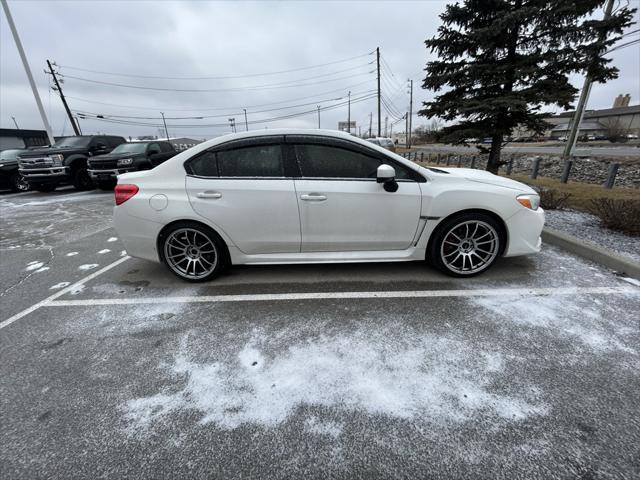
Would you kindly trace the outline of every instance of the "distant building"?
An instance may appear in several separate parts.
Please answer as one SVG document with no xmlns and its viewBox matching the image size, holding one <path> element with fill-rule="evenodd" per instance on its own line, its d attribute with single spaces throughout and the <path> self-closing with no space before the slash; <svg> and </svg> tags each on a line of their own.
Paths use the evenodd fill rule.
<svg viewBox="0 0 640 480">
<path fill-rule="evenodd" d="M 198 140 L 190 138 L 184 137 L 172 137 L 167 140 L 174 146 L 177 151 L 181 151 L 186 150 L 202 142 L 204 140 Z M 133 141 L 139 141 L 162 140 L 166 140 L 166 138 L 155 136 L 139 136 Z"/>
<path fill-rule="evenodd" d="M 586 110 L 580 126 L 579 135 L 599 135 L 612 136 L 630 134 L 640 135 L 640 105 L 623 106 L 597 110 Z M 544 119 L 555 126 L 545 135 L 555 138 L 566 136 L 575 112 L 569 111 Z"/>
<path fill-rule="evenodd" d="M 6 129 L 0 129 L 0 151 L 10 149 L 21 149 L 31 147 L 45 146 L 49 145 L 49 140 L 45 130 Z"/>
<path fill-rule="evenodd" d="M 615 99 L 613 104 L 613 108 L 624 107 L 625 107 L 629 106 L 630 100 L 630 94 L 624 94 L 626 95 L 619 94 Z"/>
</svg>

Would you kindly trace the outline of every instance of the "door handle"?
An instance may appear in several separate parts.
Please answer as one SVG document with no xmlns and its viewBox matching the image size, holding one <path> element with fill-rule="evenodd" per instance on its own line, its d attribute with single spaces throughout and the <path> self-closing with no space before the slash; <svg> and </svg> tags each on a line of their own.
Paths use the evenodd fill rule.
<svg viewBox="0 0 640 480">
<path fill-rule="evenodd" d="M 218 192 L 204 191 L 206 192 L 200 192 L 195 195 L 199 198 L 206 199 L 218 199 L 222 197 L 222 194 Z"/>
<path fill-rule="evenodd" d="M 328 198 L 324 195 L 320 194 L 302 194 L 300 197 L 301 200 L 308 201 L 318 201 L 316 202 L 323 201 L 324 201 Z"/>
</svg>

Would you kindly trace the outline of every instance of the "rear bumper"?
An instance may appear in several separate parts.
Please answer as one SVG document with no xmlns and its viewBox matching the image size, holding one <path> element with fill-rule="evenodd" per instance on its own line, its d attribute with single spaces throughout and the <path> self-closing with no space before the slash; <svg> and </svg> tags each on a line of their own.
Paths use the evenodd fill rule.
<svg viewBox="0 0 640 480">
<path fill-rule="evenodd" d="M 119 206 L 115 206 L 113 214 L 114 227 L 123 243 L 128 255 L 156 262 L 160 261 L 157 249 L 156 240 L 163 226 L 162 224 L 138 217 L 130 215 L 127 211 L 127 206 L 124 204 Z"/>
<path fill-rule="evenodd" d="M 506 222 L 508 233 L 508 244 L 504 254 L 505 257 L 533 254 L 538 253 L 541 249 L 541 234 L 545 220 L 544 210 L 541 208 L 535 211 L 524 208 L 511 217 Z"/>
</svg>

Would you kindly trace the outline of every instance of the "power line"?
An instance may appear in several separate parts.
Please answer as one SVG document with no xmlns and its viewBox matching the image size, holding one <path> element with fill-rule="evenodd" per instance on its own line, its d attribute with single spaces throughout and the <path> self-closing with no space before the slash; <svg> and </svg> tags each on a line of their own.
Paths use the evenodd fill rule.
<svg viewBox="0 0 640 480">
<path fill-rule="evenodd" d="M 222 88 L 212 89 L 183 89 L 167 88 L 122 84 L 89 79 L 64 74 L 64 78 L 68 78 L 80 81 L 103 85 L 113 86 L 143 90 L 163 91 L 176 92 L 224 92 L 237 91 L 256 90 L 286 88 L 293 88 L 327 83 L 370 74 L 374 73 L 374 70 L 362 73 L 329 79 L 322 81 L 306 83 L 293 83 L 293 81 L 288 84 L 278 84 L 243 87 Z"/>
<path fill-rule="evenodd" d="M 158 107 L 136 106 L 103 102 L 67 95 L 67 98 L 72 98 L 79 101 L 93 104 L 118 107 L 139 110 L 148 110 L 157 111 L 161 108 L 165 111 L 182 112 L 211 111 L 229 110 L 236 107 L 212 107 L 193 109 L 172 109 L 168 108 Z M 306 96 L 293 99 L 289 99 L 281 101 L 255 105 L 248 105 L 244 107 L 249 109 L 258 108 L 290 102 L 304 100 L 314 98 L 314 96 Z M 357 87 L 365 84 L 369 84 L 370 80 L 365 81 L 343 87 L 322 92 L 316 95 L 321 96 L 337 92 L 342 92 L 346 89 Z"/>
<path fill-rule="evenodd" d="M 252 114 L 283 110 L 305 106 L 314 105 L 324 102 L 343 100 L 348 96 L 340 96 L 342 97 L 327 98 L 305 103 L 274 108 L 259 110 L 251 110 Z M 245 108 L 238 108 L 236 111 L 213 115 L 174 117 L 164 117 L 168 120 L 182 120 L 195 119 L 218 118 L 227 117 L 235 115 L 241 115 L 243 110 L 248 110 Z M 128 119 L 153 120 L 158 119 L 161 117 L 132 116 L 112 114 L 99 114 L 95 112 L 90 112 L 82 110 L 74 110 L 74 112 L 83 115 L 100 115 L 104 117 Z M 370 91 L 357 92 L 356 95 L 372 93 L 376 90 L 368 90 Z"/>
<path fill-rule="evenodd" d="M 275 75 L 300 71 L 309 70 L 322 67 L 346 62 L 372 55 L 374 51 L 364 54 L 355 56 L 340 60 L 304 67 L 292 69 L 268 72 L 238 75 L 214 76 L 199 76 L 195 77 L 187 76 L 178 76 L 174 77 L 168 76 L 143 75 L 100 71 L 65 65 L 60 65 L 61 68 L 104 75 L 118 76 L 135 78 L 154 79 L 181 80 L 206 80 L 229 79 L 234 79 L 255 77 Z"/>
</svg>

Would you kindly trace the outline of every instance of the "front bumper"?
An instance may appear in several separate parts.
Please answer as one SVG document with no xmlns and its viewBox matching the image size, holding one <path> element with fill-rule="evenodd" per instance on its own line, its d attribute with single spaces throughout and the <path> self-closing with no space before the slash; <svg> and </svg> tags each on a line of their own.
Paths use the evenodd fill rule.
<svg viewBox="0 0 640 480">
<path fill-rule="evenodd" d="M 117 168 L 115 169 L 88 169 L 88 172 L 91 178 L 98 181 L 103 180 L 110 180 L 114 181 L 117 179 L 117 175 L 133 171 L 136 169 L 128 168 Z"/>
<path fill-rule="evenodd" d="M 58 183 L 70 179 L 69 167 L 62 167 L 51 167 L 29 168 L 19 168 L 19 172 L 27 182 L 44 183 Z"/>
<path fill-rule="evenodd" d="M 505 222 L 508 230 L 508 243 L 504 255 L 506 257 L 532 254 L 537 253 L 541 250 L 541 234 L 545 221 L 545 216 L 544 211 L 541 207 L 534 211 L 523 207 L 520 211 L 511 217 Z"/>
</svg>

